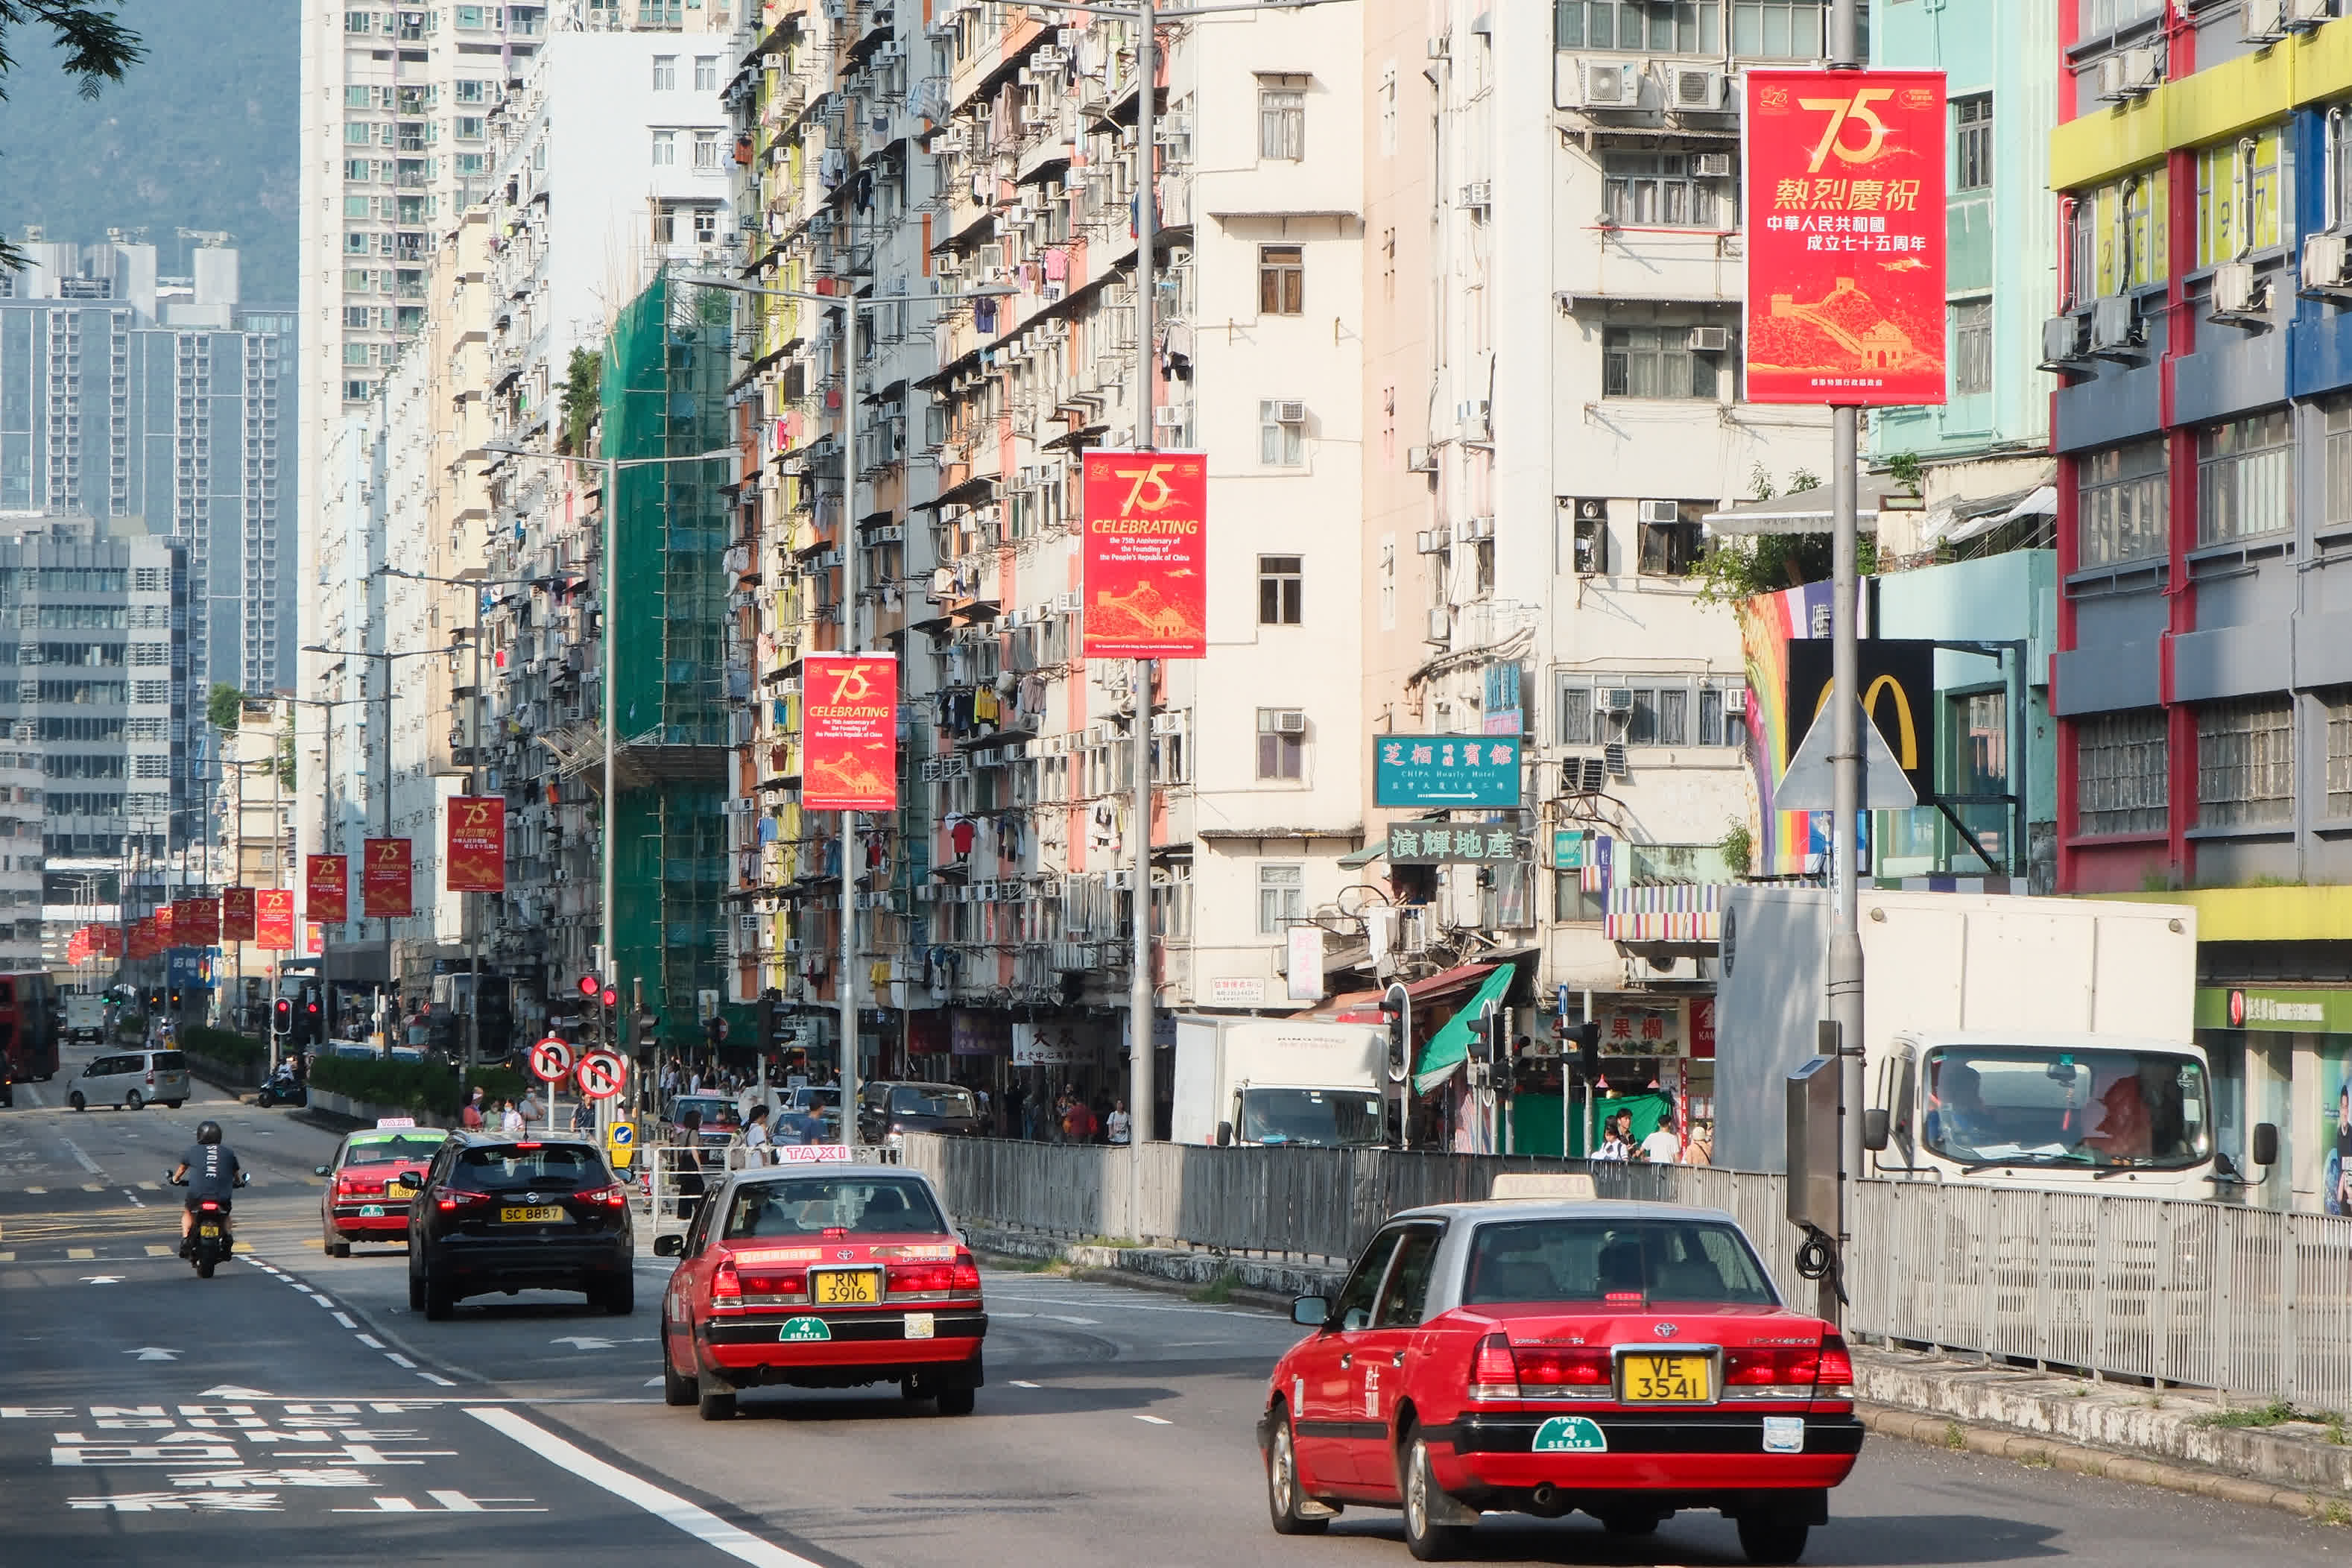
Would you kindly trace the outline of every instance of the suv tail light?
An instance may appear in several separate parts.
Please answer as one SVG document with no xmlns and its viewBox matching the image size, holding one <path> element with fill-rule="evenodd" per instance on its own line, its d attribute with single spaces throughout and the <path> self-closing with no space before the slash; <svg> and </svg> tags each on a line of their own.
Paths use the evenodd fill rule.
<svg viewBox="0 0 2352 1568">
<path fill-rule="evenodd" d="M 461 1208 L 488 1204 L 492 1201 L 489 1194 L 451 1187 L 443 1189 L 436 1201 L 437 1210 L 445 1213 L 453 1212 Z"/>
<path fill-rule="evenodd" d="M 617 1209 L 625 1207 L 628 1202 L 626 1188 L 616 1183 L 604 1187 L 577 1192 L 573 1195 L 576 1201 Z"/>
<path fill-rule="evenodd" d="M 1498 1331 L 1484 1336 L 1475 1349 L 1467 1395 L 1474 1400 L 1516 1399 L 1519 1394 L 1518 1372 L 1508 1339 Z"/>
</svg>

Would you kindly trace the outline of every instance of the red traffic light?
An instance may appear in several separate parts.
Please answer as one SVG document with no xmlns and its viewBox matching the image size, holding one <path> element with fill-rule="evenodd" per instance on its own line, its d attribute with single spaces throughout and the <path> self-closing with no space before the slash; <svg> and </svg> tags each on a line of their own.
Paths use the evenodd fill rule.
<svg viewBox="0 0 2352 1568">
<path fill-rule="evenodd" d="M 604 988 L 602 982 L 596 975 L 585 974 L 581 977 L 578 983 L 579 993 L 585 997 L 595 997 Z"/>
<path fill-rule="evenodd" d="M 619 996 L 616 988 L 607 987 L 602 991 L 602 1003 L 607 1008 L 617 1007 Z"/>
</svg>

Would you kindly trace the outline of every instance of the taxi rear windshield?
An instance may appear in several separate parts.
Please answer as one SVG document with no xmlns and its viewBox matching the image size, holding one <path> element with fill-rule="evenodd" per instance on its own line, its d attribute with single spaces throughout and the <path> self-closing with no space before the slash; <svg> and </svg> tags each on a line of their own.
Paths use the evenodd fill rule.
<svg viewBox="0 0 2352 1568">
<path fill-rule="evenodd" d="M 343 1163 L 346 1167 L 393 1163 L 420 1163 L 429 1161 L 441 1145 L 442 1139 L 404 1136 L 352 1144 L 345 1152 Z"/>
<path fill-rule="evenodd" d="M 946 1235 L 947 1226 L 924 1184 L 894 1177 L 843 1176 L 751 1184 L 739 1188 L 730 1205 L 721 1238 L 730 1240 L 758 1237 L 817 1237 L 831 1229 L 867 1235 Z"/>
<path fill-rule="evenodd" d="M 1778 1298 L 1741 1234 L 1727 1224 L 1672 1219 L 1622 1219 L 1596 1216 L 1491 1223 L 1479 1226 L 1473 1239 L 1463 1299 L 1465 1304 L 1663 1302 L 1777 1306 Z"/>
</svg>

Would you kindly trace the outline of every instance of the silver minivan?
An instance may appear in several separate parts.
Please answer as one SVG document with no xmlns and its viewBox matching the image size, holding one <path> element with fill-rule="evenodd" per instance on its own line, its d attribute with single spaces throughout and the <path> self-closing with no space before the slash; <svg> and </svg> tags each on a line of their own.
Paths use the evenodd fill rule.
<svg viewBox="0 0 2352 1568">
<path fill-rule="evenodd" d="M 190 1095 L 190 1079 L 184 1053 L 176 1049 L 145 1049 L 101 1056 L 91 1060 L 70 1082 L 67 1100 L 78 1112 L 98 1103 L 132 1110 L 154 1101 L 177 1110 Z"/>
</svg>

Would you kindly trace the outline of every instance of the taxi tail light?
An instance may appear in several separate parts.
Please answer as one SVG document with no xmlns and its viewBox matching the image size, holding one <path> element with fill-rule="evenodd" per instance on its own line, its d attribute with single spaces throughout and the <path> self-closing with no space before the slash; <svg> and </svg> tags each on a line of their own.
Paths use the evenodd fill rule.
<svg viewBox="0 0 2352 1568">
<path fill-rule="evenodd" d="M 1816 1386 L 1818 1390 L 1850 1389 L 1855 1381 L 1850 1351 L 1841 1335 L 1832 1333 L 1825 1336 L 1820 1352 Z"/>
<path fill-rule="evenodd" d="M 1510 1399 L 1519 1397 L 1518 1371 L 1508 1339 L 1498 1331 L 1485 1336 L 1475 1348 L 1467 1393 L 1472 1399 Z"/>
<path fill-rule="evenodd" d="M 713 1273 L 710 1289 L 711 1301 L 714 1308 L 738 1307 L 741 1305 L 743 1294 L 741 1281 L 735 1263 L 730 1258 L 720 1262 Z"/>
<path fill-rule="evenodd" d="M 1842 1338 L 1832 1334 L 1818 1345 L 1789 1347 L 1751 1347 L 1726 1351 L 1724 1381 L 1727 1387 L 1783 1387 L 1810 1390 L 1819 1387 L 1849 1386 L 1853 1381 L 1851 1355 Z"/>
<path fill-rule="evenodd" d="M 950 1290 L 955 1272 L 954 1266 L 947 1261 L 890 1264 L 886 1270 L 887 1290 L 891 1293 L 937 1293 Z"/>
<path fill-rule="evenodd" d="M 617 1183 L 605 1186 L 577 1192 L 573 1195 L 576 1201 L 617 1209 L 625 1207 L 629 1201 L 626 1189 Z"/>
<path fill-rule="evenodd" d="M 982 1287 L 980 1272 L 973 1256 L 967 1252 L 958 1252 L 952 1267 L 950 1289 L 953 1290 L 977 1292 Z"/>
<path fill-rule="evenodd" d="M 492 1200 L 488 1194 L 457 1188 L 445 1188 L 437 1198 L 436 1205 L 438 1211 L 446 1213 L 488 1203 Z"/>
<path fill-rule="evenodd" d="M 1534 1397 L 1546 1389 L 1560 1387 L 1601 1387 L 1612 1381 L 1612 1356 L 1607 1347 L 1559 1348 L 1533 1348 L 1522 1346 L 1515 1352 L 1521 1394 Z"/>
<path fill-rule="evenodd" d="M 757 1271 L 745 1281 L 739 1279 L 739 1285 L 748 1282 L 749 1293 L 759 1295 L 804 1295 L 808 1289 L 806 1267 L 796 1267 Z"/>
</svg>

